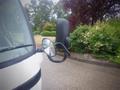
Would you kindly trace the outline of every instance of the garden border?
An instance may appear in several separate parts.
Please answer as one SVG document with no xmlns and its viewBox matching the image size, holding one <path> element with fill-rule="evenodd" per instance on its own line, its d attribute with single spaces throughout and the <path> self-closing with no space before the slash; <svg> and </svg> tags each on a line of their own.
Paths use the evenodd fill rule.
<svg viewBox="0 0 120 90">
<path fill-rule="evenodd" d="M 88 54 L 81 54 L 73 53 L 72 51 L 71 56 L 68 57 L 69 59 L 76 60 L 78 61 L 87 63 L 92 64 L 99 65 L 105 67 L 112 67 L 120 69 L 120 65 L 118 64 L 112 63 L 108 61 L 102 60 L 98 60 L 92 57 L 92 55 Z M 63 56 L 62 55 L 62 54 L 59 53 L 59 55 Z"/>
</svg>

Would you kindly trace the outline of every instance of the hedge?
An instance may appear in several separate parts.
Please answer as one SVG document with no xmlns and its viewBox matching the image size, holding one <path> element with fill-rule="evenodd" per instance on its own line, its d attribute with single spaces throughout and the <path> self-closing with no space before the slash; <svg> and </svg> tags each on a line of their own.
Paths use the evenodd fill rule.
<svg viewBox="0 0 120 90">
<path fill-rule="evenodd" d="M 70 34 L 71 50 L 75 52 L 82 53 L 90 53 L 95 55 L 100 56 L 112 61 L 112 62 L 119 63 L 120 63 L 120 20 L 108 20 L 110 21 L 101 22 L 97 22 L 95 25 L 91 26 L 85 25 L 81 25 L 76 28 L 73 33 Z"/>
<path fill-rule="evenodd" d="M 56 36 L 56 31 L 43 31 L 43 33 L 42 31 L 40 35 L 45 36 Z"/>
</svg>

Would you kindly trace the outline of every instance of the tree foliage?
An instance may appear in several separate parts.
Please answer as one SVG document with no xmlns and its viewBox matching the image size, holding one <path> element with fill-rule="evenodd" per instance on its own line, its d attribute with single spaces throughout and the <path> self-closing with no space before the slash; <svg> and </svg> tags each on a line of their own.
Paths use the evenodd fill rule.
<svg viewBox="0 0 120 90">
<path fill-rule="evenodd" d="M 57 18 L 67 18 L 69 14 L 66 12 L 65 12 L 63 4 L 60 0 L 55 6 L 54 4 L 53 13 L 56 14 Z"/>
<path fill-rule="evenodd" d="M 31 4 L 26 6 L 27 8 L 30 20 L 30 23 L 31 21 L 34 25 L 34 28 L 40 28 L 38 29 L 42 30 L 42 28 L 44 25 L 44 23 L 49 22 L 51 18 L 51 11 L 53 8 L 53 4 L 52 0 L 31 0 Z"/>
<path fill-rule="evenodd" d="M 64 9 L 62 2 L 60 1 L 55 4 L 52 0 L 31 0 L 31 4 L 27 4 L 25 8 L 28 14 L 30 23 L 32 23 L 34 27 L 34 30 L 38 30 L 36 31 L 40 33 L 43 29 L 44 30 L 43 28 L 46 23 L 47 22 L 54 23 L 57 19 L 58 18 L 65 18 L 69 15 L 64 11 L 63 7 Z"/>
<path fill-rule="evenodd" d="M 94 24 L 97 20 L 101 20 L 99 21 L 106 19 L 112 18 L 115 17 L 115 18 L 120 17 L 120 0 L 61 0 L 64 5 L 65 10 L 71 12 L 70 18 L 69 18 L 72 25 L 73 26 L 80 24 L 80 23 L 85 24 Z"/>
</svg>

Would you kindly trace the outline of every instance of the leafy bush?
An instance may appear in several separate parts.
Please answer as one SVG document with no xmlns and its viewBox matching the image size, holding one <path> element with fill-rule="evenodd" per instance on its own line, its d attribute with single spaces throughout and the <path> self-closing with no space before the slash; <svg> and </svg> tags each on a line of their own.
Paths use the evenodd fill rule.
<svg viewBox="0 0 120 90">
<path fill-rule="evenodd" d="M 78 26 L 74 32 L 70 34 L 70 35 L 71 49 L 76 52 L 77 52 L 81 53 L 86 52 L 88 45 L 88 43 L 85 35 L 89 30 L 90 26 L 85 25 L 83 26 Z"/>
<path fill-rule="evenodd" d="M 108 57 L 106 58 L 113 61 L 114 62 L 118 62 L 116 63 L 120 62 L 120 20 L 109 20 L 111 21 L 103 22 L 98 22 L 93 26 L 89 26 L 85 25 L 83 26 L 78 26 L 74 32 L 70 34 L 71 50 L 76 51 L 74 52 L 85 53 L 90 53 L 104 57 Z"/>
<path fill-rule="evenodd" d="M 92 40 L 90 41 L 94 41 L 92 45 L 91 46 L 93 45 L 93 49 L 94 47 L 96 48 L 96 46 L 98 46 L 97 49 L 99 49 L 99 50 L 94 52 L 101 54 L 116 55 L 118 53 L 118 49 L 120 44 L 120 37 L 119 39 L 120 35 L 120 29 L 119 31 L 120 26 L 120 21 L 114 20 L 113 20 L 106 22 L 98 23 L 94 26 L 93 27 L 91 31 L 92 31 L 96 32 L 92 34 L 94 34 L 90 39 Z M 98 44 L 99 44 L 99 45 L 95 45 Z M 99 46 L 100 45 L 101 43 L 101 46 Z M 119 25 L 117 25 L 118 23 Z M 91 43 L 93 42 L 91 42 L 89 42 Z"/>
<path fill-rule="evenodd" d="M 34 36 L 35 35 L 39 35 L 41 33 L 38 31 L 33 31 Z"/>
<path fill-rule="evenodd" d="M 56 29 L 55 23 L 51 22 L 46 22 L 43 26 L 42 28 L 38 27 L 39 26 L 34 26 L 33 29 L 33 33 L 36 35 L 40 35 L 42 31 L 44 34 L 44 30 L 45 31 L 49 31 L 49 33 L 52 31 L 55 31 Z M 46 33 L 47 32 L 45 32 L 45 33 Z M 54 32 L 52 32 L 52 33 L 53 33 Z"/>
<path fill-rule="evenodd" d="M 45 36 L 56 36 L 56 31 L 43 31 L 43 33 L 42 31 L 40 35 Z"/>
<path fill-rule="evenodd" d="M 44 27 L 43 25 L 43 30 L 40 34 L 40 35 L 45 36 L 56 36 L 56 33 L 55 28 L 56 28 L 54 23 L 46 22 L 48 23 L 45 23 Z"/>
<path fill-rule="evenodd" d="M 43 31 L 55 31 L 56 28 L 55 23 L 52 23 L 49 22 L 45 23 L 45 24 L 43 28 Z"/>
<path fill-rule="evenodd" d="M 33 27 L 33 30 L 32 31 L 34 35 L 39 35 L 41 31 L 38 27 Z"/>
</svg>

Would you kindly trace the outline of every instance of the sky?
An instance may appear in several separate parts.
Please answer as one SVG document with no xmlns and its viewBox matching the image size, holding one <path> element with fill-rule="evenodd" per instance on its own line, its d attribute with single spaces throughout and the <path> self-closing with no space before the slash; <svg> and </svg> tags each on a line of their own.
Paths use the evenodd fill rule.
<svg viewBox="0 0 120 90">
<path fill-rule="evenodd" d="M 51 0 L 55 3 L 59 1 L 60 0 Z"/>
<path fill-rule="evenodd" d="M 23 5 L 24 5 L 28 3 L 30 3 L 31 0 L 21 0 Z M 56 3 L 60 0 L 51 0 L 55 3 Z"/>
</svg>

